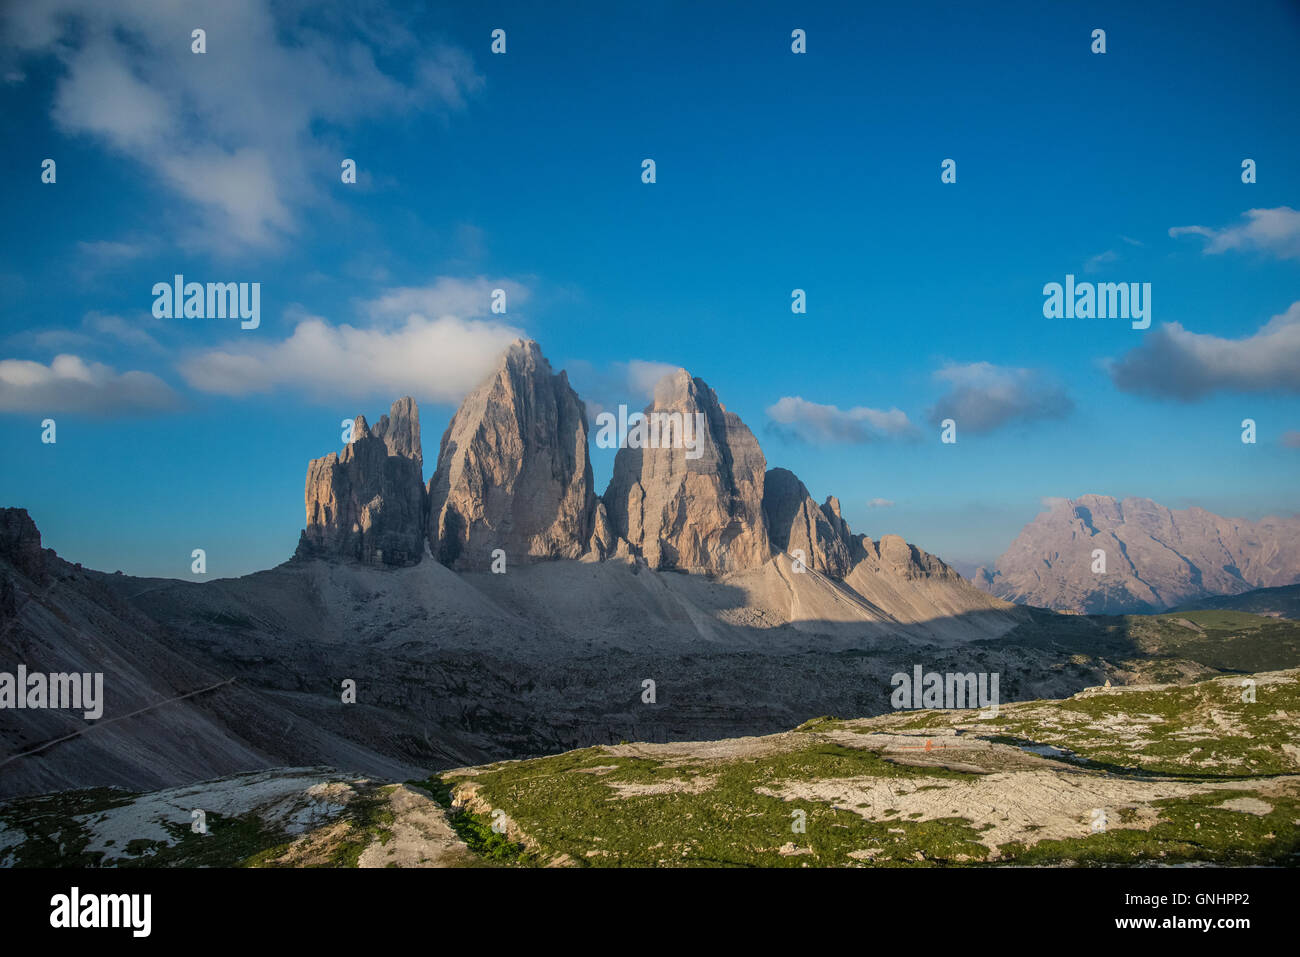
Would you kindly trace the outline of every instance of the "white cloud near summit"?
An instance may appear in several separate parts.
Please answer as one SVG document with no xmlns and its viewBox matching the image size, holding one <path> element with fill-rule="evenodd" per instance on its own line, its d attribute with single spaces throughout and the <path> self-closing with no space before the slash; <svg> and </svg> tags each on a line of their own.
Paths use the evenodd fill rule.
<svg viewBox="0 0 1300 957">
<path fill-rule="evenodd" d="M 909 437 L 915 434 L 915 428 L 905 413 L 896 408 L 887 411 L 863 407 L 841 409 L 834 405 L 813 403 L 798 396 L 785 396 L 767 408 L 766 412 L 774 431 L 785 437 L 821 445 L 840 444 L 860 444 L 887 438 Z"/>
<path fill-rule="evenodd" d="M 564 365 L 572 384 L 584 401 L 589 419 L 594 424 L 596 417 L 604 412 L 615 412 L 620 404 L 628 406 L 629 412 L 640 412 L 653 398 L 656 384 L 665 376 L 677 371 L 680 366 L 654 360 L 634 359 L 625 362 L 617 361 L 598 366 L 585 359 L 569 359 Z"/>
<path fill-rule="evenodd" d="M 1140 345 L 1109 365 L 1109 373 L 1115 385 L 1123 391 L 1191 402 L 1217 391 L 1300 393 L 1300 301 L 1296 301 L 1283 313 L 1273 317 L 1253 335 L 1240 339 L 1228 339 L 1209 334 L 1191 332 L 1178 323 L 1168 323 L 1147 334 Z"/>
<path fill-rule="evenodd" d="M 457 111 L 484 82 L 466 52 L 416 35 L 368 5 L 319 8 L 257 0 L 224 0 L 195 9 L 188 4 L 138 0 L 15 0 L 0 13 L 6 60 L 51 56 L 64 68 L 53 93 L 52 120 L 63 133 L 87 136 L 144 167 L 172 193 L 189 204 L 188 241 L 229 252 L 273 246 L 297 230 L 299 209 L 318 199 L 339 174 L 338 147 L 323 141 L 334 131 L 372 115 Z M 205 28 L 207 53 L 191 53 L 191 30 Z M 378 63 L 402 63 L 390 73 Z"/>
<path fill-rule="evenodd" d="M 481 278 L 474 280 L 440 280 L 428 286 L 394 289 L 362 305 L 361 311 L 373 319 L 369 325 L 335 324 L 317 315 L 300 320 L 287 338 L 273 342 L 252 333 L 238 335 L 224 345 L 185 356 L 178 367 L 189 386 L 207 393 L 240 396 L 290 388 L 316 400 L 411 394 L 418 401 L 457 403 L 491 371 L 498 357 L 513 340 L 525 335 L 521 329 L 489 313 L 493 288 L 515 288 L 521 300 L 527 295 L 520 285 L 506 281 Z"/>
<path fill-rule="evenodd" d="M 1228 251 L 1247 250 L 1265 253 L 1281 259 L 1300 258 L 1300 212 L 1287 206 L 1268 209 L 1258 208 L 1247 210 L 1244 216 L 1247 221 L 1238 225 L 1217 229 L 1196 225 L 1169 228 L 1169 235 L 1173 238 L 1189 235 L 1199 236 L 1206 240 L 1204 254 L 1220 254 Z"/>
</svg>

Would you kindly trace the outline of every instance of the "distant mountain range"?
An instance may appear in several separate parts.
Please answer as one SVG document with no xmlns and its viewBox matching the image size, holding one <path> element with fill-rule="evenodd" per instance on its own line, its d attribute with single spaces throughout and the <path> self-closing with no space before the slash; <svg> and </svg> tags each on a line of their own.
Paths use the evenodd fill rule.
<svg viewBox="0 0 1300 957">
<path fill-rule="evenodd" d="M 1257 522 L 1225 518 L 1199 508 L 1175 511 L 1147 499 L 1085 495 L 1076 500 L 1059 499 L 1027 525 L 998 560 L 992 572 L 982 568 L 975 573 L 974 584 L 991 594 L 1018 603 L 1089 614 L 1145 613 L 1198 602 L 1202 599 L 1300 583 L 1300 518 L 1265 518 Z M 1099 560 L 1098 551 L 1104 553 L 1104 571 Z"/>
</svg>

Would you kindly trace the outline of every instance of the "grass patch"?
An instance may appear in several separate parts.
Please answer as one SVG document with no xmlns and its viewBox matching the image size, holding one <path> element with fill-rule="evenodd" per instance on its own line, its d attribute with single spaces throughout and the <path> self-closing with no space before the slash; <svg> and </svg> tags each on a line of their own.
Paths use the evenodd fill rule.
<svg viewBox="0 0 1300 957">
<path fill-rule="evenodd" d="M 759 790 L 777 791 L 786 783 L 844 778 L 879 777 L 919 779 L 970 778 L 961 772 L 935 768 L 920 769 L 892 764 L 870 751 L 815 740 L 791 751 L 727 762 L 671 766 L 653 760 L 614 756 L 600 748 L 501 766 L 473 777 L 479 796 L 494 807 L 501 807 L 546 854 L 518 857 L 519 863 L 537 863 L 551 855 L 566 854 L 577 864 L 592 866 L 863 866 L 868 862 L 849 855 L 868 851 L 873 862 L 917 866 L 982 860 L 987 852 L 968 821 L 956 817 L 939 821 L 874 821 L 816 800 L 786 800 Z M 620 796 L 613 784 L 651 784 L 679 781 L 684 787 L 667 793 Z M 811 849 L 812 854 L 781 854 L 787 844 Z M 806 831 L 795 832 L 796 810 L 805 812 Z M 687 787 L 701 776 L 712 782 L 698 790 Z"/>
</svg>

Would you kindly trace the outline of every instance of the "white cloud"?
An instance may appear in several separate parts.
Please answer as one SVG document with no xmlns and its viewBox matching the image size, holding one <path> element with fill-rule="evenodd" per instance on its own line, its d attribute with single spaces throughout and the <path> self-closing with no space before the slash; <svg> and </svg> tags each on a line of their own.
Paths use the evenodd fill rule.
<svg viewBox="0 0 1300 957">
<path fill-rule="evenodd" d="M 767 408 L 766 413 L 776 432 L 786 437 L 821 444 L 854 444 L 870 442 L 883 438 L 907 437 L 915 434 L 915 428 L 904 413 L 896 408 L 886 411 L 863 407 L 856 407 L 844 410 L 832 405 L 814 403 L 797 396 L 785 396 Z"/>
<path fill-rule="evenodd" d="M 635 359 L 626 364 L 626 376 L 627 386 L 635 398 L 650 401 L 654 396 L 656 385 L 664 378 L 677 372 L 680 367 L 673 364 L 646 360 Z"/>
<path fill-rule="evenodd" d="M 966 364 L 948 364 L 934 373 L 934 378 L 949 385 L 951 390 L 927 411 L 929 420 L 936 425 L 946 418 L 954 418 L 960 430 L 975 434 L 988 433 L 1010 423 L 1063 417 L 1072 410 L 1073 404 L 1062 388 L 1035 370 L 994 365 L 986 361 Z"/>
<path fill-rule="evenodd" d="M 893 507 L 896 503 L 892 500 L 881 498 L 873 498 L 867 503 L 869 508 L 888 508 Z"/>
<path fill-rule="evenodd" d="M 1300 393 L 1300 301 L 1296 301 L 1284 313 L 1273 317 L 1252 336 L 1235 340 L 1187 331 L 1180 323 L 1166 323 L 1144 337 L 1142 344 L 1109 365 L 1109 371 L 1114 384 L 1123 391 L 1190 401 L 1217 391 Z"/>
<path fill-rule="evenodd" d="M 313 398 L 413 395 L 418 400 L 457 403 L 489 373 L 506 347 L 524 333 L 515 327 L 488 320 L 466 320 L 446 315 L 433 319 L 414 314 L 396 328 L 361 328 L 346 324 L 334 326 L 318 316 L 301 321 L 286 340 L 268 343 L 252 338 L 193 355 L 180 363 L 179 372 L 192 387 L 205 392 L 235 396 L 268 392 L 285 387 L 299 389 Z"/>
<path fill-rule="evenodd" d="M 307 315 L 298 320 L 288 338 L 269 341 L 258 333 L 241 333 L 221 346 L 192 353 L 181 360 L 177 369 L 188 384 L 203 392 L 233 396 L 267 393 L 280 389 L 295 389 L 313 399 L 385 397 L 409 394 L 421 401 L 457 403 L 492 371 L 500 355 L 514 339 L 525 337 L 523 329 L 508 321 L 516 304 L 529 300 L 530 289 L 515 280 L 484 277 L 469 279 L 441 277 L 426 285 L 395 288 L 355 305 L 367 324 L 333 323 L 324 317 Z M 498 287 L 507 290 L 509 313 L 503 317 L 491 314 L 491 292 Z"/>
<path fill-rule="evenodd" d="M 0 360 L 0 412 L 124 414 L 160 411 L 176 407 L 178 398 L 170 387 L 155 375 L 139 371 L 117 372 L 107 365 L 86 361 L 74 354 L 60 354 L 48 365 L 33 361 L 12 359 Z"/>
<path fill-rule="evenodd" d="M 41 3 L 8 3 L 1 15 L 10 58 L 52 56 L 65 68 L 55 87 L 51 115 L 66 133 L 88 135 L 144 166 L 193 208 L 187 239 L 229 251 L 275 246 L 297 230 L 299 209 L 322 198 L 338 176 L 340 130 L 379 113 L 445 112 L 464 108 L 467 96 L 484 83 L 467 54 L 414 32 L 371 5 L 318 8 L 300 4 L 273 4 L 266 0 L 228 0 L 206 6 L 198 18 L 189 4 L 131 0 L 47 0 Z M 198 25 L 207 30 L 207 53 L 191 53 L 190 32 Z M 396 65 L 387 73 L 378 60 Z"/>
<path fill-rule="evenodd" d="M 507 318 L 518 305 L 528 302 L 530 290 L 518 281 L 504 279 L 440 277 L 432 283 L 423 286 L 394 288 L 363 304 L 363 311 L 373 320 L 380 322 L 404 321 L 412 315 L 431 317 L 453 316 L 462 318 L 491 316 L 492 292 L 499 288 L 506 293 Z"/>
<path fill-rule="evenodd" d="M 1249 209 L 1244 215 L 1248 221 L 1239 225 L 1216 230 L 1205 226 L 1186 226 L 1169 228 L 1169 235 L 1174 238 L 1186 235 L 1197 235 L 1207 240 L 1203 251 L 1207 254 L 1218 254 L 1232 250 L 1253 250 L 1273 255 L 1279 258 L 1300 258 L 1300 212 L 1287 206 L 1268 209 Z"/>
</svg>

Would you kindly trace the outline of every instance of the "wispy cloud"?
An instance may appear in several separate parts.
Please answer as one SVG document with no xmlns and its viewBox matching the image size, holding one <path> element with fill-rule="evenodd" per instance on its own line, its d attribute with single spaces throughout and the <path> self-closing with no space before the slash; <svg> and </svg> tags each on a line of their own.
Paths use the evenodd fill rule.
<svg viewBox="0 0 1300 957">
<path fill-rule="evenodd" d="M 79 252 L 88 259 L 98 264 L 127 262 L 139 258 L 148 252 L 148 244 L 137 242 L 99 240 L 97 241 L 80 241 L 76 244 Z"/>
<path fill-rule="evenodd" d="M 767 408 L 766 412 L 773 432 L 790 439 L 824 445 L 839 444 L 860 444 L 888 438 L 913 437 L 917 431 L 905 413 L 895 408 L 886 411 L 865 407 L 841 409 L 834 405 L 814 403 L 798 396 L 785 396 Z"/>
<path fill-rule="evenodd" d="M 950 390 L 928 410 L 928 421 L 936 425 L 951 417 L 964 432 L 978 434 L 988 433 L 1008 424 L 1062 418 L 1072 411 L 1073 403 L 1062 387 L 1042 373 L 1032 369 L 998 366 L 985 361 L 966 364 L 948 364 L 934 373 L 934 379 L 949 384 Z"/>
<path fill-rule="evenodd" d="M 1143 339 L 1142 344 L 1109 365 L 1109 373 L 1115 385 L 1123 391 L 1185 401 L 1196 400 L 1217 391 L 1300 393 L 1300 300 L 1289 307 L 1285 313 L 1273 317 L 1253 335 L 1238 340 L 1191 332 L 1178 323 L 1164 324 Z"/>
<path fill-rule="evenodd" d="M 1203 226 L 1184 226 L 1170 228 L 1169 235 L 1174 238 L 1186 235 L 1200 236 L 1206 240 L 1204 254 L 1219 254 L 1234 250 L 1253 250 L 1284 259 L 1300 257 L 1300 212 L 1287 206 L 1268 209 L 1249 209 L 1244 215 L 1247 221 L 1238 225 L 1215 229 Z"/>
<path fill-rule="evenodd" d="M 64 413 L 69 412 L 102 415 L 125 415 L 164 411 L 179 406 L 179 398 L 169 386 L 154 374 L 140 371 L 118 372 L 111 367 L 97 362 L 88 362 L 75 354 L 59 354 L 48 365 L 35 361 L 12 359 L 0 360 L 0 412 Z"/>
<path fill-rule="evenodd" d="M 655 386 L 663 377 L 677 371 L 680 366 L 665 362 L 640 359 L 633 359 L 626 362 L 612 362 L 600 367 L 586 360 L 577 359 L 566 362 L 566 369 L 574 386 L 584 401 L 589 418 L 594 422 L 596 416 L 605 411 L 612 411 L 620 404 L 626 404 L 634 411 L 639 411 L 653 399 Z"/>
<path fill-rule="evenodd" d="M 1090 273 L 1098 271 L 1102 266 L 1116 262 L 1119 258 L 1118 254 L 1113 250 L 1108 250 L 1088 258 L 1084 264 L 1084 271 Z"/>
<path fill-rule="evenodd" d="M 869 508 L 888 508 L 893 507 L 896 503 L 892 500 L 881 498 L 873 498 L 867 503 Z"/>
<path fill-rule="evenodd" d="M 378 322 L 404 321 L 413 315 L 434 318 L 449 316 L 461 318 L 485 317 L 493 315 L 491 311 L 493 291 L 499 289 L 506 293 L 506 315 L 530 299 L 530 290 L 523 282 L 504 278 L 494 279 L 480 276 L 475 278 L 441 277 L 426 285 L 393 288 L 372 299 L 361 303 L 362 311 L 372 320 Z"/>
<path fill-rule="evenodd" d="M 143 166 L 190 207 L 188 241 L 229 251 L 273 247 L 298 229 L 298 209 L 322 197 L 324 185 L 338 178 L 339 149 L 323 137 L 376 114 L 457 111 L 483 82 L 467 53 L 414 33 L 370 5 L 319 10 L 300 4 L 274 4 L 266 0 L 232 0 L 204 7 L 201 18 L 185 3 L 101 3 L 96 0 L 49 0 L 43 3 L 7 3 L 2 26 L 13 56 L 54 56 L 64 66 L 51 103 L 52 120 L 66 133 L 87 135 Z M 191 53 L 189 37 L 196 25 L 207 31 L 207 53 Z M 400 71 L 382 69 L 379 62 L 403 64 Z"/>
<path fill-rule="evenodd" d="M 5 339 L 6 344 L 28 350 L 47 352 L 81 350 L 106 346 L 124 346 L 132 349 L 160 353 L 166 351 L 153 333 L 162 329 L 161 323 L 146 312 L 130 318 L 91 311 L 86 314 L 78 326 L 69 328 L 38 328 L 17 332 Z"/>
</svg>

